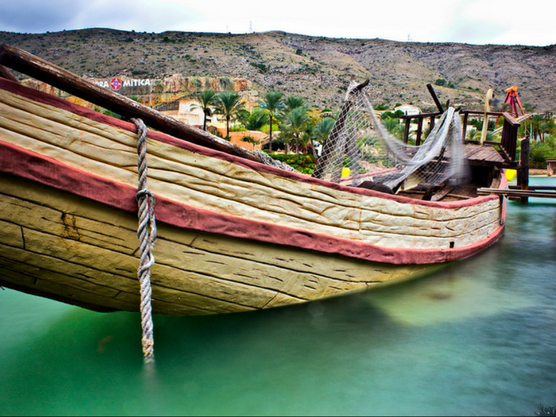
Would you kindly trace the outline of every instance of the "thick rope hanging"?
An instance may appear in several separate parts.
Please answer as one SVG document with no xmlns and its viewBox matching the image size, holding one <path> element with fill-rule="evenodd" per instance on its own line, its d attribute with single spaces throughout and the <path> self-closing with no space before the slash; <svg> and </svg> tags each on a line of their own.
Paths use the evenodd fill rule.
<svg viewBox="0 0 556 417">
<path fill-rule="evenodd" d="M 155 260 L 151 250 L 154 246 L 154 242 L 156 238 L 156 224 L 154 211 L 155 203 L 155 198 L 153 193 L 148 190 L 147 177 L 147 164 L 146 159 L 147 147 L 146 136 L 147 130 L 144 122 L 140 119 L 130 119 L 137 127 L 138 138 L 137 151 L 139 157 L 138 164 L 138 190 L 136 197 L 138 204 L 138 216 L 139 220 L 138 227 L 138 235 L 140 243 L 140 266 L 138 270 L 138 277 L 140 282 L 141 294 L 141 303 L 140 307 L 142 320 L 142 328 L 143 332 L 142 343 L 144 358 L 146 363 L 153 362 L 154 358 L 153 345 L 154 345 L 153 334 L 153 327 L 151 301 L 151 293 L 152 293 L 150 280 L 151 274 L 150 267 L 155 264 Z"/>
</svg>

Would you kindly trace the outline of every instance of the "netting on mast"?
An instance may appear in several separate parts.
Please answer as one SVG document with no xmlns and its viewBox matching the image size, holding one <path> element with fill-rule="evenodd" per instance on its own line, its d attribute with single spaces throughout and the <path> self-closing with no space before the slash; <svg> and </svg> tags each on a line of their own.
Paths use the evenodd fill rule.
<svg viewBox="0 0 556 417">
<path fill-rule="evenodd" d="M 406 144 L 389 133 L 375 113 L 364 89 L 368 82 L 356 86 L 351 85 L 341 112 L 323 148 L 322 155 L 313 174 L 314 177 L 348 185 L 356 186 L 366 181 L 381 184 L 395 191 L 399 186 L 407 189 L 419 185 L 429 188 L 450 182 L 454 184 L 464 179 L 465 169 L 461 132 L 462 132 L 460 116 L 453 108 L 449 108 L 442 116 L 421 146 Z"/>
</svg>

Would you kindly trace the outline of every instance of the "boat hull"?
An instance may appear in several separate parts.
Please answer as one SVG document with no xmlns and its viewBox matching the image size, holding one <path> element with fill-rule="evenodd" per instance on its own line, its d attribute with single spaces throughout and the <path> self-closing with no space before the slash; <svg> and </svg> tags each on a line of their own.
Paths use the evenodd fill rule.
<svg viewBox="0 0 556 417">
<path fill-rule="evenodd" d="M 139 305 L 137 218 L 131 213 L 10 175 L 0 176 L 0 226 L 4 232 L 0 236 L 0 283 L 4 286 L 99 311 L 123 310 L 138 311 Z M 317 252 L 182 229 L 159 223 L 158 236 L 153 252 L 156 262 L 152 269 L 152 303 L 154 313 L 174 315 L 209 314 L 248 311 L 298 303 L 363 289 L 394 280 L 407 279 L 430 271 L 435 265 L 393 265 L 359 260 L 337 255 L 323 256 Z"/>
<path fill-rule="evenodd" d="M 158 132 L 148 131 L 149 187 L 157 198 L 158 238 L 153 252 L 157 263 L 152 267 L 153 311 L 162 314 L 209 314 L 247 311 L 300 303 L 418 276 L 442 264 L 466 258 L 484 250 L 503 236 L 504 204 L 498 197 L 486 196 L 459 202 L 446 203 L 415 200 L 326 182 L 212 150 Z M 136 129 L 133 124 L 117 120 L 4 80 L 0 80 L 0 227 L 0 283 L 4 286 L 101 311 L 139 309 L 137 206 L 135 198 L 137 179 Z"/>
</svg>

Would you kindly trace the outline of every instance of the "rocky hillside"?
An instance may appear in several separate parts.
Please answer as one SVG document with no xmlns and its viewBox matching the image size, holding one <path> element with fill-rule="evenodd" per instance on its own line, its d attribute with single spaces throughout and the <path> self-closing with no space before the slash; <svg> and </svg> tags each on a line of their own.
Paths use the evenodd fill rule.
<svg viewBox="0 0 556 417">
<path fill-rule="evenodd" d="M 278 89 L 285 94 L 303 96 L 311 105 L 338 110 L 351 76 L 360 81 L 370 77 L 373 104 L 415 104 L 425 111 L 435 109 L 425 85 L 442 78 L 450 87 L 435 86 L 438 96 L 444 102 L 449 99 L 452 105 L 480 109 L 487 89 L 493 88 L 497 97 L 504 98 L 506 88 L 518 84 L 521 103 L 529 103 L 538 111 L 556 110 L 556 45 L 543 47 L 396 42 L 377 39 L 339 39 L 305 36 L 280 32 L 258 33 L 241 35 L 202 33 L 168 32 L 159 34 L 118 31 L 107 29 L 88 29 L 44 34 L 24 34 L 0 32 L 0 43 L 17 46 L 78 74 L 102 83 L 115 77 L 150 81 L 134 92 L 146 102 L 149 91 L 151 104 L 158 105 L 205 88 L 220 90 L 231 88 L 241 92 L 254 103 L 265 92 Z"/>
</svg>

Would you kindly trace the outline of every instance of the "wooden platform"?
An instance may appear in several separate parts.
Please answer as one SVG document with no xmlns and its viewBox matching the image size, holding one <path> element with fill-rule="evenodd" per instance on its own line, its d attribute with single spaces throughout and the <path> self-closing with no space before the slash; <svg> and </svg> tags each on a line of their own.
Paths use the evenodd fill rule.
<svg viewBox="0 0 556 417">
<path fill-rule="evenodd" d="M 496 150 L 492 145 L 486 145 L 464 144 L 464 155 L 471 165 L 476 165 L 504 167 L 513 167 L 517 164 L 511 161 L 509 157 L 508 157 L 501 151 Z"/>
</svg>

